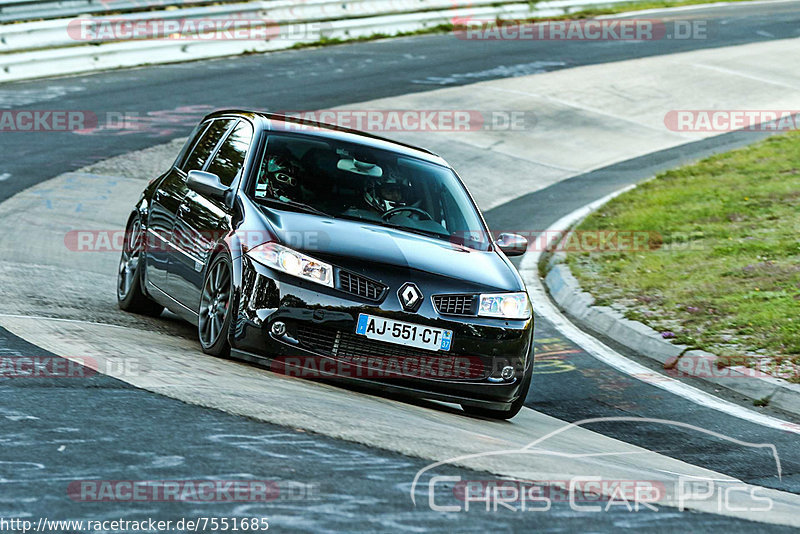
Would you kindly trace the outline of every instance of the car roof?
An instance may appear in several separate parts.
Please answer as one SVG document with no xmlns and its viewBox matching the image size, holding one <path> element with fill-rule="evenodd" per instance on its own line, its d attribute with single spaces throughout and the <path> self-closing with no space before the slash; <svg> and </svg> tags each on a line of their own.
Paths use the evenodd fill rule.
<svg viewBox="0 0 800 534">
<path fill-rule="evenodd" d="M 388 139 L 368 133 L 328 124 L 285 115 L 249 110 L 228 109 L 216 111 L 206 116 L 203 120 L 224 116 L 241 116 L 249 119 L 262 130 L 296 134 L 313 137 L 353 143 L 388 151 L 420 159 L 446 167 L 450 167 L 446 161 L 435 153 L 419 147 Z"/>
</svg>

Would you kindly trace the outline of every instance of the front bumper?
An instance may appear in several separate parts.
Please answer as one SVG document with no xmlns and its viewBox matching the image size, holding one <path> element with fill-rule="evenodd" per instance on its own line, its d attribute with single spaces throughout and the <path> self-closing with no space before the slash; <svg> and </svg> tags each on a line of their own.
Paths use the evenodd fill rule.
<svg viewBox="0 0 800 534">
<path fill-rule="evenodd" d="M 532 371 L 533 319 L 515 321 L 465 316 L 440 316 L 429 297 L 435 293 L 457 293 L 454 288 L 414 280 L 428 298 L 416 313 L 405 312 L 391 290 L 379 303 L 285 275 L 244 258 L 242 280 L 237 317 L 230 339 L 236 356 L 269 365 L 272 370 L 296 376 L 338 381 L 376 389 L 384 392 L 501 410 L 506 409 L 520 396 L 524 376 Z M 450 351 L 428 351 L 365 338 L 355 334 L 357 319 L 361 312 L 420 325 L 453 331 L 453 342 Z M 396 288 L 414 274 L 406 272 L 388 284 Z M 515 369 L 514 378 L 502 379 L 500 371 L 509 365 Z M 285 332 L 275 332 L 272 327 L 277 321 L 285 324 Z"/>
</svg>

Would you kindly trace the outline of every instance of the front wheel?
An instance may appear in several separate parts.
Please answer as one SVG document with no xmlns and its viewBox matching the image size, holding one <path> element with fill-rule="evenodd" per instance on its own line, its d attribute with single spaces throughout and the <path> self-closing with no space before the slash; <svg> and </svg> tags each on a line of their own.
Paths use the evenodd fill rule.
<svg viewBox="0 0 800 534">
<path fill-rule="evenodd" d="M 202 349 L 207 354 L 226 357 L 230 352 L 230 346 L 228 339 L 232 314 L 232 297 L 233 291 L 231 258 L 224 252 L 214 258 L 206 272 L 200 303 L 198 325 L 198 334 Z"/>
<path fill-rule="evenodd" d="M 117 296 L 119 309 L 129 312 L 154 316 L 160 315 L 164 308 L 149 298 L 142 290 L 141 273 L 143 266 L 144 233 L 140 218 L 138 214 L 131 218 L 127 226 L 118 270 L 117 285 Z"/>
<path fill-rule="evenodd" d="M 507 420 L 516 416 L 521 410 L 524 405 L 532 379 L 533 370 L 533 365 L 523 380 L 520 395 L 511 405 L 510 410 L 497 410 L 472 406 L 466 405 L 461 405 L 466 413 L 472 416 L 498 420 Z"/>
</svg>

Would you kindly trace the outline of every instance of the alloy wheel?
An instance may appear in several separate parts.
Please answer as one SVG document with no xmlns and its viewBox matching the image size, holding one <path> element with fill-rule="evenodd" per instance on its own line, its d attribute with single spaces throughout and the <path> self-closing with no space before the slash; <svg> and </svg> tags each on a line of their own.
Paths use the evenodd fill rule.
<svg viewBox="0 0 800 534">
<path fill-rule="evenodd" d="M 126 234 L 126 238 L 124 243 L 118 271 L 118 295 L 120 299 L 126 298 L 130 292 L 135 282 L 135 278 L 138 274 L 139 261 L 141 257 L 142 243 L 142 229 L 140 220 L 137 217 L 131 224 Z"/>
<path fill-rule="evenodd" d="M 199 314 L 199 331 L 201 340 L 204 345 L 209 347 L 215 344 L 222 333 L 229 306 L 231 293 L 230 288 L 230 270 L 225 262 L 219 261 L 213 265 L 205 281 L 201 298 Z"/>
</svg>

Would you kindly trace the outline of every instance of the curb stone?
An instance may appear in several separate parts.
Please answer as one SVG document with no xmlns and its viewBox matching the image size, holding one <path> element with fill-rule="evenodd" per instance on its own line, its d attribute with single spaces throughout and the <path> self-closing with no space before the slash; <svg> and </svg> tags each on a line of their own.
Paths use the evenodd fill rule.
<svg viewBox="0 0 800 534">
<path fill-rule="evenodd" d="M 546 262 L 544 284 L 551 298 L 557 306 L 580 326 L 591 331 L 599 332 L 636 353 L 660 363 L 664 369 L 672 370 L 675 377 L 690 376 L 733 391 L 755 401 L 768 399 L 770 406 L 800 415 L 800 384 L 794 384 L 782 379 L 769 376 L 753 376 L 754 370 L 741 366 L 717 368 L 717 355 L 683 345 L 677 345 L 664 340 L 657 331 L 640 322 L 627 319 L 618 310 L 605 306 L 594 306 L 595 298 L 583 290 L 565 262 L 565 255 L 560 252 L 548 257 L 544 256 L 540 261 Z"/>
</svg>

